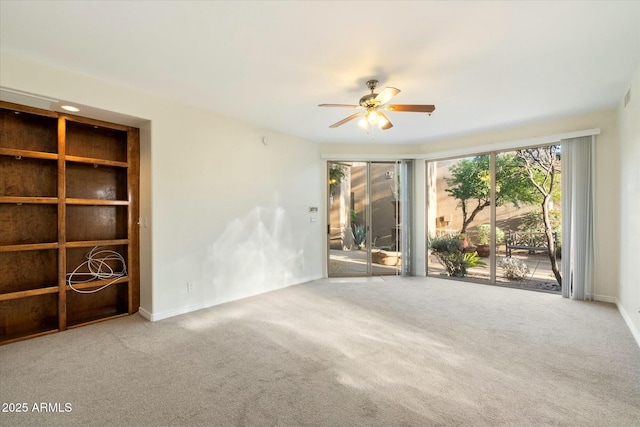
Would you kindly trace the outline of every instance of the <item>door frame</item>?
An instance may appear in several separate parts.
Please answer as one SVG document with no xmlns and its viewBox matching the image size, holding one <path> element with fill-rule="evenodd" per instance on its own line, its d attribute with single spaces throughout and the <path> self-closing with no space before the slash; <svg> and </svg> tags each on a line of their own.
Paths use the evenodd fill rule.
<svg viewBox="0 0 640 427">
<path fill-rule="evenodd" d="M 327 246 L 326 253 L 326 259 L 327 277 L 368 277 L 376 275 L 405 275 L 405 269 L 399 265 L 394 267 L 394 273 L 386 274 L 382 274 L 379 272 L 374 272 L 372 254 L 374 240 L 371 231 L 374 218 L 371 200 L 372 190 L 371 179 L 371 166 L 374 164 L 388 164 L 393 166 L 393 178 L 396 186 L 395 190 L 399 191 L 401 187 L 407 189 L 411 187 L 407 185 L 402 185 L 402 182 L 411 179 L 408 169 L 403 167 L 403 161 L 397 159 L 383 160 L 385 159 L 371 160 L 337 160 L 327 159 L 325 172 L 327 177 L 327 191 L 325 199 L 326 207 L 326 212 L 327 232 L 325 240 Z M 365 165 L 365 195 L 364 200 L 365 212 L 364 217 L 366 233 L 366 264 L 365 271 L 353 273 L 342 273 L 332 274 L 331 267 L 331 204 L 330 199 L 332 196 L 329 180 L 331 164 L 350 164 L 361 163 Z M 410 254 L 409 250 L 403 251 L 403 248 L 398 243 L 402 237 L 397 232 L 396 239 L 396 251 L 402 254 L 402 259 L 406 259 Z M 395 224 L 396 229 L 403 222 L 398 216 L 396 211 Z M 397 176 L 400 176 L 400 185 L 398 185 Z M 411 213 L 407 213 L 404 218 L 409 218 Z M 408 203 L 404 205 L 409 208 L 410 204 Z M 410 200 L 409 196 L 404 197 Z"/>
</svg>

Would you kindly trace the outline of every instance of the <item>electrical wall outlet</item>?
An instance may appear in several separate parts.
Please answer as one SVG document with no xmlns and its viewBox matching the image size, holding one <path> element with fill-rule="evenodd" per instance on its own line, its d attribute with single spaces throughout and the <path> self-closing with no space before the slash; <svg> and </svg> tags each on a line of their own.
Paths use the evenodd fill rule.
<svg viewBox="0 0 640 427">
<path fill-rule="evenodd" d="M 194 287 L 194 283 L 192 282 L 187 282 L 187 292 L 189 292 L 193 291 Z"/>
</svg>

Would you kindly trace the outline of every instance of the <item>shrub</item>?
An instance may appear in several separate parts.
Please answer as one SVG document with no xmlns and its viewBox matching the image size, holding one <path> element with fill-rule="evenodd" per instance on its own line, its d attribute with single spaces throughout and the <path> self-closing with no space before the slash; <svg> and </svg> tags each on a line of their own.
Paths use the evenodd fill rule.
<svg viewBox="0 0 640 427">
<path fill-rule="evenodd" d="M 446 269 L 449 276 L 458 277 L 466 277 L 468 268 L 486 264 L 474 253 L 464 253 L 463 243 L 460 239 L 448 237 L 442 238 L 435 237 L 430 239 L 430 248 L 433 254 L 437 257 L 439 261 Z"/>
<path fill-rule="evenodd" d="M 489 244 L 490 238 L 490 224 L 482 224 L 477 227 L 477 237 L 479 241 L 479 244 L 485 245 Z M 504 231 L 498 227 L 496 227 L 496 244 L 500 244 L 504 242 Z"/>
<path fill-rule="evenodd" d="M 362 225 L 356 225 L 353 230 L 354 232 L 354 243 L 358 246 L 360 246 L 365 243 L 367 234 L 366 229 L 364 224 L 360 224 Z"/>
<path fill-rule="evenodd" d="M 521 280 L 529 273 L 529 269 L 526 263 L 520 260 L 515 258 L 508 257 L 501 259 L 499 264 L 503 269 L 503 274 L 507 279 L 514 280 Z"/>
</svg>

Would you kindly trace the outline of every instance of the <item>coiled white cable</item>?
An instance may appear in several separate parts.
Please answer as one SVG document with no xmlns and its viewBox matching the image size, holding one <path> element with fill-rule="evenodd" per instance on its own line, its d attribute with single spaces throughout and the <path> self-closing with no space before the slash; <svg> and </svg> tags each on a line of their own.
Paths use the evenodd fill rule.
<svg viewBox="0 0 640 427">
<path fill-rule="evenodd" d="M 67 274 L 67 283 L 73 291 L 84 294 L 91 294 L 102 290 L 114 283 L 120 278 L 127 276 L 127 272 L 125 260 L 121 254 L 115 251 L 96 246 L 89 251 L 86 256 L 87 260 L 81 264 L 72 272 Z M 74 284 L 88 283 L 94 280 L 107 280 L 112 278 L 113 280 L 98 288 L 91 290 L 85 290 L 75 289 Z M 119 271 L 115 271 L 108 263 L 110 261 L 118 261 L 122 267 Z M 74 276 L 90 276 L 85 280 L 74 280 Z M 80 272 L 78 271 L 86 265 L 89 272 Z"/>
</svg>

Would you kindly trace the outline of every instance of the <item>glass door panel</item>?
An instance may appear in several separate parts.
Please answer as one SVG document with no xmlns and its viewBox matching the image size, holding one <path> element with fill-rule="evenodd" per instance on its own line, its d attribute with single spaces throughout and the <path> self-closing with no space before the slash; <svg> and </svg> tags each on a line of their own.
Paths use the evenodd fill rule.
<svg viewBox="0 0 640 427">
<path fill-rule="evenodd" d="M 482 244 L 487 243 L 480 232 L 485 225 L 490 223 L 491 211 L 491 156 L 483 155 L 471 157 L 429 162 L 427 166 L 428 174 L 428 206 L 427 211 L 429 240 L 428 245 L 427 275 L 461 278 L 468 277 L 478 281 L 491 281 L 490 251 L 482 251 Z"/>
<path fill-rule="evenodd" d="M 400 208 L 401 210 L 400 191 L 400 170 L 398 162 L 372 162 L 370 168 L 371 236 L 371 249 L 372 271 L 373 275 L 399 275 L 402 262 Z"/>
<path fill-rule="evenodd" d="M 520 288 L 558 292 L 562 291 L 555 276 L 559 273 L 559 266 L 561 254 L 561 168 L 560 146 L 545 146 L 500 153 L 496 155 L 497 181 L 515 188 L 513 196 L 518 198 L 518 206 L 507 202 L 497 210 L 496 219 L 497 231 L 496 283 Z M 499 173 L 502 169 L 508 169 L 501 177 Z"/>
<path fill-rule="evenodd" d="M 399 190 L 400 180 L 398 162 L 328 162 L 329 180 L 329 200 L 328 207 L 329 229 L 329 261 L 328 272 L 330 277 L 381 275 L 395 275 L 400 273 L 401 261 L 401 237 Z"/>
<path fill-rule="evenodd" d="M 367 195 L 368 165 L 362 162 L 329 162 L 329 200 L 328 207 L 329 229 L 329 266 L 328 271 L 330 277 L 357 276 L 370 275 L 369 253 L 367 249 L 367 229 L 368 207 Z"/>
</svg>

